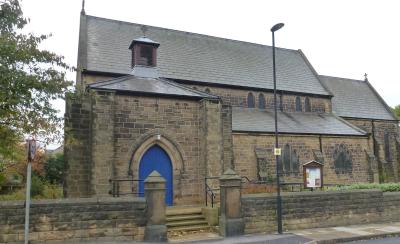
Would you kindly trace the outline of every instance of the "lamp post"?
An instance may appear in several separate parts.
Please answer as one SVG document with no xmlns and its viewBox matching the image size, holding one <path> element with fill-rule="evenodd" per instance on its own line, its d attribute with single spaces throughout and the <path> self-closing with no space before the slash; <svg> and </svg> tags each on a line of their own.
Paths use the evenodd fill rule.
<svg viewBox="0 0 400 244">
<path fill-rule="evenodd" d="M 275 32 L 282 28 L 285 25 L 282 23 L 278 23 L 271 28 L 272 35 L 273 53 L 273 72 L 274 94 L 274 98 L 275 130 L 275 147 L 274 151 L 276 162 L 276 167 L 277 189 L 277 215 L 278 233 L 282 235 L 282 201 L 280 191 L 280 186 L 279 165 L 279 161 L 280 151 L 278 141 L 278 131 L 277 110 L 277 105 L 276 84 L 276 76 L 275 55 Z"/>
</svg>

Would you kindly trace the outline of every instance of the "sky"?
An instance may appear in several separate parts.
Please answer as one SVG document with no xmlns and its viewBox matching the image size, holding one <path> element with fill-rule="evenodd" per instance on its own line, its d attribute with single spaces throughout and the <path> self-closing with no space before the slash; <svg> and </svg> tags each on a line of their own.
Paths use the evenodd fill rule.
<svg viewBox="0 0 400 244">
<path fill-rule="evenodd" d="M 292 49 L 301 49 L 319 74 L 363 80 L 366 72 L 370 82 L 391 107 L 400 104 L 400 76 L 399 72 L 400 42 L 400 1 L 395 0 L 247 0 L 145 0 L 85 0 L 85 14 L 101 17 L 161 27 L 268 45 L 272 44 L 270 28 L 277 23 L 282 22 L 286 25 L 276 33 L 276 46 Z M 52 34 L 51 38 L 43 43 L 42 47 L 64 56 L 67 63 L 76 66 L 80 10 L 82 6 L 82 0 L 22 0 L 22 6 L 25 16 L 31 18 L 26 30 L 39 34 Z M 54 102 L 63 114 L 64 108 L 63 102 Z M 70 74 L 71 79 L 75 79 L 75 74 Z"/>
</svg>

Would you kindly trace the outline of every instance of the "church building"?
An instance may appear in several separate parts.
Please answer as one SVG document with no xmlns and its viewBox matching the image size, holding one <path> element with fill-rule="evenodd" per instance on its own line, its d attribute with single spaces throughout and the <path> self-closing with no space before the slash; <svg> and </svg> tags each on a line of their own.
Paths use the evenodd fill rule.
<svg viewBox="0 0 400 244">
<path fill-rule="evenodd" d="M 143 181 L 153 170 L 157 170 L 166 180 L 166 201 L 168 205 L 204 203 L 206 177 L 213 179 L 219 176 L 227 169 L 231 169 L 252 181 L 274 182 L 276 169 L 274 150 L 275 139 L 272 61 L 272 47 L 258 44 L 90 16 L 81 11 L 76 86 L 74 94 L 67 95 L 65 121 L 65 154 L 67 162 L 67 172 L 65 182 L 65 193 L 67 197 L 107 196 L 113 191 L 114 182 L 118 182 L 119 193 L 126 194 L 143 192 Z M 279 144 L 282 149 L 279 166 L 282 182 L 303 182 L 303 165 L 313 160 L 323 165 L 324 184 L 348 184 L 366 182 L 390 182 L 399 180 L 400 145 L 398 120 L 367 79 L 357 80 L 319 75 L 301 50 L 276 48 Z"/>
</svg>

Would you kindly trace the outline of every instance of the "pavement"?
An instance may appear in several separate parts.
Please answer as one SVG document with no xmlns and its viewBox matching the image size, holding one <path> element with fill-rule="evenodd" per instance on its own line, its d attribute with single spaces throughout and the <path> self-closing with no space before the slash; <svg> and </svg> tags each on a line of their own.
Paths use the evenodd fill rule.
<svg viewBox="0 0 400 244">
<path fill-rule="evenodd" d="M 389 243 L 400 243 L 396 237 L 394 242 L 390 240 L 390 238 L 400 236 L 400 222 L 394 222 L 392 223 L 372 224 L 358 225 L 324 228 L 317 228 L 297 230 L 289 233 L 289 232 L 280 235 L 278 234 L 268 234 L 246 235 L 236 237 L 224 238 L 215 233 L 211 233 L 207 232 L 203 233 L 196 233 L 175 238 L 169 241 L 170 243 L 215 244 L 238 244 L 240 243 L 247 244 L 318 244 L 352 243 L 354 241 L 376 239 L 381 239 L 388 238 Z M 95 243 L 110 244 L 133 243 L 146 243 L 144 242 L 116 242 L 112 241 L 106 242 L 96 241 Z M 93 242 L 84 242 L 88 244 Z M 381 243 L 379 241 L 375 243 Z"/>
<path fill-rule="evenodd" d="M 281 235 L 275 234 L 253 235 L 247 235 L 231 238 L 223 238 L 213 233 L 199 233 L 189 236 L 183 236 L 180 238 L 170 240 L 171 243 L 202 243 L 213 244 L 242 243 L 289 244 L 327 244 L 351 242 L 353 241 L 375 239 L 386 238 L 396 236 L 400 236 L 400 222 L 396 222 L 392 223 L 372 224 L 346 226 L 325 228 L 321 228 L 303 229 L 285 233 Z"/>
</svg>

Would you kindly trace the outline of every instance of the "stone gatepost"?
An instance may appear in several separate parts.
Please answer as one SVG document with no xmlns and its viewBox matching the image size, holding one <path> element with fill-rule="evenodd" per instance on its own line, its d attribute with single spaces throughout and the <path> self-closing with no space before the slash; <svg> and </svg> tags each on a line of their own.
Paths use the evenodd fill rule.
<svg viewBox="0 0 400 244">
<path fill-rule="evenodd" d="M 147 224 L 145 228 L 144 241 L 153 242 L 166 242 L 167 240 L 166 214 L 165 194 L 166 190 L 165 185 L 166 181 L 157 171 L 153 171 L 144 181 L 144 186 L 145 196 L 147 204 Z"/>
<path fill-rule="evenodd" d="M 227 169 L 224 173 L 220 178 L 220 194 L 221 199 L 220 202 L 221 214 L 219 224 L 220 222 L 220 234 L 225 237 L 243 235 L 244 233 L 244 220 L 242 216 L 241 207 L 241 177 L 235 173 L 232 169 Z"/>
</svg>

